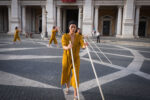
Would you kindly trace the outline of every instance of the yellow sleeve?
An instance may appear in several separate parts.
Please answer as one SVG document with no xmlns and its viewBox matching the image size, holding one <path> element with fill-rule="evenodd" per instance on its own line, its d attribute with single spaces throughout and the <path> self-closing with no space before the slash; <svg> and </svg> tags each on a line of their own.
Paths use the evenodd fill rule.
<svg viewBox="0 0 150 100">
<path fill-rule="evenodd" d="M 62 46 L 67 46 L 67 42 L 66 35 L 65 33 L 62 37 Z"/>
<path fill-rule="evenodd" d="M 52 33 L 53 32 L 56 30 L 52 29 Z"/>
<path fill-rule="evenodd" d="M 84 43 L 82 35 L 79 35 L 80 39 L 80 44 L 82 48 L 84 45 Z"/>
</svg>

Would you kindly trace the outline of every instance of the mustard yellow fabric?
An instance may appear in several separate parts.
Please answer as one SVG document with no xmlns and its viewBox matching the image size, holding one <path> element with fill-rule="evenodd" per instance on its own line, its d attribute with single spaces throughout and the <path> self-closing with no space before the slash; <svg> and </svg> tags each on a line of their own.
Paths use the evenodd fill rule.
<svg viewBox="0 0 150 100">
<path fill-rule="evenodd" d="M 19 31 L 17 28 L 14 35 L 14 40 L 12 41 L 16 42 L 17 38 L 20 42 Z"/>
<path fill-rule="evenodd" d="M 56 30 L 52 29 L 52 34 L 50 40 L 49 39 L 49 44 L 53 43 L 51 42 L 54 41 L 54 44 L 57 44 L 56 35 L 57 30 L 56 32 Z"/>
<path fill-rule="evenodd" d="M 72 64 L 71 54 L 70 49 L 68 50 L 63 50 L 63 54 L 62 65 L 62 70 L 61 81 L 61 85 L 65 85 L 64 84 L 69 82 L 70 80 L 70 85 L 75 88 L 76 88 L 75 78 Z M 73 47 L 72 46 L 74 60 L 76 73 L 77 77 L 78 87 L 79 85 L 79 76 L 80 62 L 80 58 L 79 54 L 80 50 L 80 46 L 82 47 L 84 46 L 84 42 L 81 36 L 77 34 L 75 34 L 74 41 L 74 43 L 72 43 Z M 62 46 L 68 46 L 69 42 L 70 40 L 71 42 L 71 38 L 69 34 L 64 34 L 62 37 Z M 71 71 L 72 73 L 72 78 L 71 75 Z M 71 81 L 70 79 L 71 76 Z"/>
</svg>

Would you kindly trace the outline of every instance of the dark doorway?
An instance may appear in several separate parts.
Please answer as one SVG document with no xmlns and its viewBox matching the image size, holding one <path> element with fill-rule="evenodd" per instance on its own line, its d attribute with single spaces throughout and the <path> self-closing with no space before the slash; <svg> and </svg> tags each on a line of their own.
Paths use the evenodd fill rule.
<svg viewBox="0 0 150 100">
<path fill-rule="evenodd" d="M 26 9 L 26 32 L 31 33 L 37 34 L 41 32 L 42 30 L 42 8 L 38 6 L 27 6 Z"/>
<path fill-rule="evenodd" d="M 42 16 L 40 16 L 39 19 L 39 33 L 43 32 L 42 31 Z"/>
<path fill-rule="evenodd" d="M 73 20 L 74 21 L 77 23 L 77 27 L 78 25 L 78 10 L 76 9 L 71 9 L 73 10 L 69 9 L 67 10 L 66 11 L 66 31 L 68 34 L 69 30 L 69 25 L 68 27 L 69 22 Z"/>
<path fill-rule="evenodd" d="M 146 32 L 146 21 L 140 21 L 139 23 L 139 27 L 138 34 L 139 36 L 144 37 Z"/>
<path fill-rule="evenodd" d="M 5 6 L 1 6 L 0 9 L 0 33 L 4 33 L 8 32 L 8 25 L 9 27 L 8 19 L 9 15 L 8 17 L 8 8 Z"/>
<path fill-rule="evenodd" d="M 109 36 L 110 30 L 110 21 L 103 21 L 103 35 L 105 36 Z"/>
</svg>

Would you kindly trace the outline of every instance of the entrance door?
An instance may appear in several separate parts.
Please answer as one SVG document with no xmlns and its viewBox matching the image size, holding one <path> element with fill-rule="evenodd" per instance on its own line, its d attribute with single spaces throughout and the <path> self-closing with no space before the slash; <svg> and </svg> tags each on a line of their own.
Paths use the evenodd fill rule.
<svg viewBox="0 0 150 100">
<path fill-rule="evenodd" d="M 26 31 L 30 33 L 32 32 L 33 33 L 40 33 L 42 30 L 41 26 L 42 28 L 42 8 L 38 6 L 27 6 L 26 9 L 27 10 L 26 15 Z"/>
<path fill-rule="evenodd" d="M 139 25 L 138 35 L 144 37 L 146 32 L 146 21 L 141 21 L 140 20 Z"/>
<path fill-rule="evenodd" d="M 0 7 L 0 33 L 4 33 L 8 32 L 8 23 L 9 25 L 8 20 L 8 8 L 6 7 Z"/>
<path fill-rule="evenodd" d="M 105 36 L 109 36 L 110 32 L 110 21 L 103 21 L 103 35 Z"/>
<path fill-rule="evenodd" d="M 77 23 L 77 27 L 78 25 L 78 10 L 76 9 L 69 9 L 67 10 L 66 11 L 66 30 L 68 34 L 69 30 L 69 22 L 73 20 L 74 21 Z"/>
</svg>

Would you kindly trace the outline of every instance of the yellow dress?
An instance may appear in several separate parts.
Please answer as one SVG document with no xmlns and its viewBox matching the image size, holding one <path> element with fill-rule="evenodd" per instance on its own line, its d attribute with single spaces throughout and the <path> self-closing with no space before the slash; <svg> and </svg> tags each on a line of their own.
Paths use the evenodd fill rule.
<svg viewBox="0 0 150 100">
<path fill-rule="evenodd" d="M 63 51 L 62 67 L 61 83 L 61 85 L 65 85 L 64 84 L 69 82 L 70 81 L 70 85 L 74 87 L 75 89 L 76 87 L 76 86 L 74 74 L 72 63 L 71 54 L 70 49 L 66 50 Z M 74 39 L 73 48 L 72 46 L 74 60 L 76 73 L 77 77 L 78 87 L 79 85 L 79 74 L 80 62 L 80 58 L 79 54 L 80 50 L 80 46 L 82 47 L 84 46 L 84 42 L 81 36 L 77 34 L 76 33 Z M 68 46 L 69 42 L 70 40 L 71 42 L 71 38 L 69 34 L 64 34 L 62 37 L 62 46 Z M 72 75 L 71 80 L 70 79 L 71 73 L 72 71 Z"/>
<path fill-rule="evenodd" d="M 20 42 L 19 31 L 17 28 L 14 35 L 14 40 L 12 41 L 16 42 L 17 38 Z"/>
<path fill-rule="evenodd" d="M 52 28 L 52 33 L 51 37 L 49 41 L 49 44 L 53 43 L 51 42 L 54 41 L 54 44 L 57 44 L 57 41 L 55 35 L 56 37 L 56 33 L 57 31 L 53 29 Z"/>
</svg>

